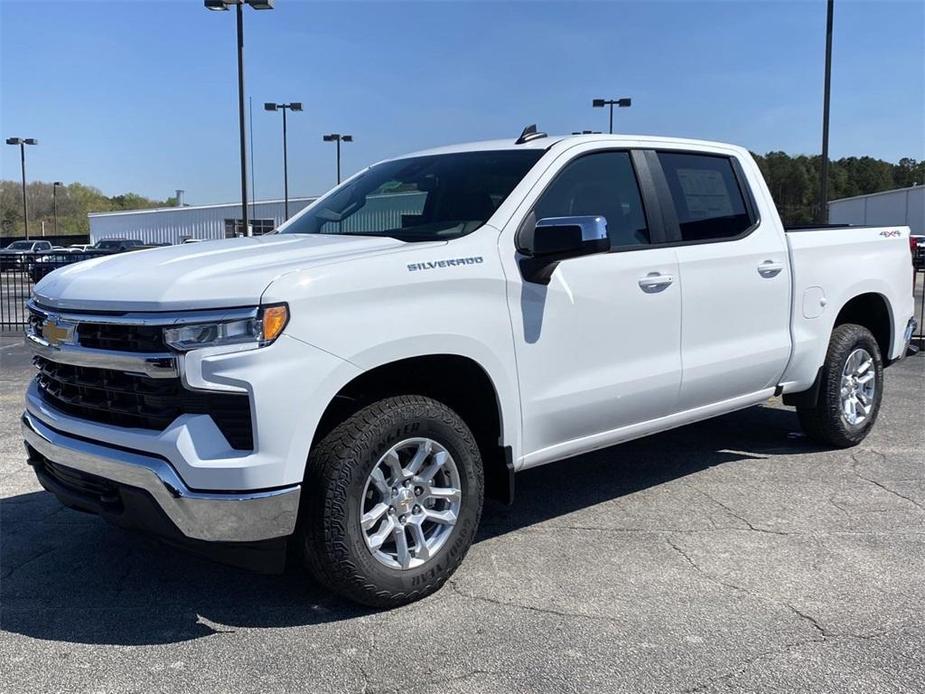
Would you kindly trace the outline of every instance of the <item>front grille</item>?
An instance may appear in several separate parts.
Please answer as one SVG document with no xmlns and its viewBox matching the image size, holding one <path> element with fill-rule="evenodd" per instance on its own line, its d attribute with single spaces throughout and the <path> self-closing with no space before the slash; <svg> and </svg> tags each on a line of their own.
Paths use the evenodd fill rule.
<svg viewBox="0 0 925 694">
<path fill-rule="evenodd" d="M 38 386 L 42 399 L 51 406 L 67 414 L 83 419 L 117 426 L 162 431 L 182 414 L 209 414 L 233 448 L 240 450 L 253 450 L 253 437 L 249 398 L 246 394 L 191 391 L 184 388 L 179 378 L 156 379 L 114 370 L 59 364 L 37 356 L 34 361 L 39 369 Z"/>
<path fill-rule="evenodd" d="M 163 327 L 155 326 L 91 323 L 80 322 L 77 332 L 77 337 L 80 345 L 87 348 L 139 353 L 152 353 L 167 352 L 168 348 L 163 339 Z"/>
<path fill-rule="evenodd" d="M 80 321 L 76 332 L 77 342 L 84 348 L 137 353 L 162 353 L 170 351 L 164 340 L 162 326 L 112 323 L 98 323 Z M 31 334 L 41 336 L 46 315 L 44 311 L 30 306 L 27 330 Z"/>
</svg>

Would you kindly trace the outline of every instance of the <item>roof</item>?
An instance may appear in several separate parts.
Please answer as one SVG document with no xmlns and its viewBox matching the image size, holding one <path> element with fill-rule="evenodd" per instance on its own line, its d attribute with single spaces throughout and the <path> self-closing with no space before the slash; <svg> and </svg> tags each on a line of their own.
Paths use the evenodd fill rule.
<svg viewBox="0 0 925 694">
<path fill-rule="evenodd" d="M 897 188 L 889 190 L 840 198 L 828 201 L 828 205 L 837 202 L 873 197 L 901 192 L 915 190 L 925 190 L 925 185 L 920 184 L 901 188 Z"/>
<path fill-rule="evenodd" d="M 479 151 L 519 150 L 528 149 L 546 149 L 563 138 L 546 136 L 533 139 L 519 145 L 515 144 L 515 138 L 479 141 L 437 147 L 413 152 L 394 157 L 398 159 L 411 157 Z"/>
<path fill-rule="evenodd" d="M 569 141 L 573 143 L 611 141 L 615 143 L 638 142 L 647 142 L 680 145 L 692 145 L 728 148 L 735 145 L 718 142 L 703 140 L 645 135 L 593 133 L 576 135 L 550 135 L 533 139 L 521 144 L 516 144 L 516 138 L 479 141 L 439 147 L 414 152 L 395 157 L 395 159 L 419 156 L 477 151 L 517 150 L 522 149 L 547 149 L 560 142 Z"/>
</svg>

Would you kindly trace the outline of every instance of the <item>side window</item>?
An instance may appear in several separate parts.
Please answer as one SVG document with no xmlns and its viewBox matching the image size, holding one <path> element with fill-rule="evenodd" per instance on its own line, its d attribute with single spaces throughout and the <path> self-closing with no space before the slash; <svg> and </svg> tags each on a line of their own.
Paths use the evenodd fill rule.
<svg viewBox="0 0 925 694">
<path fill-rule="evenodd" d="M 659 152 L 658 157 L 669 187 L 676 211 L 683 241 L 697 241 L 720 240 L 735 237 L 746 231 L 753 223 L 734 172 L 731 160 L 727 157 L 681 153 Z"/>
<path fill-rule="evenodd" d="M 593 215 L 605 217 L 612 247 L 632 246 L 651 243 L 639 189 L 628 152 L 600 152 L 583 156 L 571 162 L 561 171 L 542 195 L 533 210 L 537 221 L 543 218 Z"/>
</svg>

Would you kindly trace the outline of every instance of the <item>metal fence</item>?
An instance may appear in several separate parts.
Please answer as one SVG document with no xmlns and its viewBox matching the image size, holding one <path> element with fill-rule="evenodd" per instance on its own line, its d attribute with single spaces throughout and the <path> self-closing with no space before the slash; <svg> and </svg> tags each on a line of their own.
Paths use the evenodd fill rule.
<svg viewBox="0 0 925 694">
<path fill-rule="evenodd" d="M 0 256 L 0 332 L 10 332 L 24 329 L 28 320 L 27 302 L 31 294 L 32 287 L 45 276 L 57 268 L 94 257 L 100 253 L 68 252 L 63 251 L 58 253 L 47 253 Z"/>
<path fill-rule="evenodd" d="M 913 337 L 920 348 L 925 349 L 925 264 L 914 271 L 913 282 L 913 292 L 915 304 L 915 309 L 918 315 L 917 320 L 918 325 L 917 330 Z"/>
</svg>

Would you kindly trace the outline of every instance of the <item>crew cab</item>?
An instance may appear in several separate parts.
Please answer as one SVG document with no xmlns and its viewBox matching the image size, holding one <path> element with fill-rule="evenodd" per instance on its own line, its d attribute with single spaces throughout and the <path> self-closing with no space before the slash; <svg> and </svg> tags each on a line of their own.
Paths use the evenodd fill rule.
<svg viewBox="0 0 925 694">
<path fill-rule="evenodd" d="M 853 446 L 865 438 L 879 415 L 885 367 L 904 357 L 914 328 L 909 230 L 905 227 L 784 229 L 762 175 L 746 149 L 721 143 L 657 137 L 590 135 L 551 138 L 528 127 L 519 138 L 434 149 L 378 163 L 351 177 L 267 236 L 199 243 L 89 260 L 48 274 L 34 289 L 27 342 L 35 352 L 38 374 L 28 388 L 22 424 L 30 461 L 42 485 L 68 505 L 217 554 L 248 552 L 266 568 L 279 568 L 287 546 L 296 549 L 311 574 L 329 588 L 364 604 L 391 607 L 438 590 L 461 562 L 475 536 L 485 495 L 513 499 L 515 472 L 577 455 L 764 402 L 778 394 L 795 407 L 808 436 L 835 448 Z"/>
</svg>

